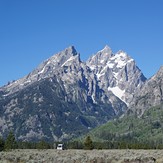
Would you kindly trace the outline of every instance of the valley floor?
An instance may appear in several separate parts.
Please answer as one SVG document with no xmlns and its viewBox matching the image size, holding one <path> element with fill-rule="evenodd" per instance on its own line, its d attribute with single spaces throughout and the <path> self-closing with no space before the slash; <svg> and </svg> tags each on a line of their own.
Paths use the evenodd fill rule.
<svg viewBox="0 0 163 163">
<path fill-rule="evenodd" d="M 22 150 L 18 149 L 20 150 L 15 150 L 8 152 L 0 152 L 0 163 L 152 163 L 154 162 L 159 163 L 163 163 L 163 150 L 64 150 L 62 151 L 53 149 L 43 150 L 36 150 L 24 149 Z"/>
</svg>

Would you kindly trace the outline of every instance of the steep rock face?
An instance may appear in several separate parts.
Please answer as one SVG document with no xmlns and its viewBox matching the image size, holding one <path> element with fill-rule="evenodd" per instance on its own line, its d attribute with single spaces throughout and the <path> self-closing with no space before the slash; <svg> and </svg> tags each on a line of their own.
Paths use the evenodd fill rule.
<svg viewBox="0 0 163 163">
<path fill-rule="evenodd" d="M 160 105 L 162 102 L 163 104 L 163 65 L 158 72 L 152 77 L 146 81 L 146 82 L 141 89 L 138 89 L 135 94 L 133 101 L 131 104 L 130 108 L 135 112 L 136 111 L 138 115 L 142 115 L 146 109 L 151 108 L 149 107 Z"/>
<path fill-rule="evenodd" d="M 29 74 L 23 78 L 13 82 L 5 86 L 0 88 L 0 129 L 1 133 L 0 134 L 5 136 L 9 130 L 14 130 L 18 140 L 37 140 L 43 138 L 54 141 L 66 140 L 84 133 L 98 125 L 106 122 L 113 117 L 121 115 L 127 108 L 124 102 L 117 97 L 110 91 L 106 92 L 99 86 L 99 82 L 96 75 L 85 63 L 81 62 L 79 53 L 77 53 L 74 47 L 70 47 L 58 53 L 45 61 Z"/>
<path fill-rule="evenodd" d="M 0 100 L 0 113 L 1 111 L 0 120 L 0 128 L 1 134 L 6 135 L 8 132 L 8 130 L 13 130 L 18 140 L 37 140 L 44 139 L 54 141 L 59 141 L 69 139 L 84 133 L 98 125 L 104 123 L 109 119 L 115 115 L 113 108 L 109 104 L 98 101 L 100 105 L 93 104 L 91 98 L 85 99 L 86 94 L 84 87 L 77 87 L 77 82 L 75 86 L 77 93 L 73 92 L 75 99 L 68 99 L 66 91 L 62 81 L 56 76 L 44 79 L 34 83 L 26 88 L 6 97 L 2 100 Z M 99 94 L 101 93 L 99 90 Z"/>
<path fill-rule="evenodd" d="M 105 90 L 105 92 L 111 91 L 109 92 L 111 92 L 121 100 L 127 104 L 128 105 L 131 103 L 133 96 L 134 93 L 137 88 L 137 87 L 141 87 L 144 83 L 146 79 L 138 67 L 136 66 L 135 61 L 124 52 L 120 51 L 115 54 L 113 54 L 111 49 L 107 46 L 105 48 L 94 55 L 87 61 L 87 64 L 90 68 L 96 75 L 99 82 L 99 85 L 101 89 Z"/>
</svg>

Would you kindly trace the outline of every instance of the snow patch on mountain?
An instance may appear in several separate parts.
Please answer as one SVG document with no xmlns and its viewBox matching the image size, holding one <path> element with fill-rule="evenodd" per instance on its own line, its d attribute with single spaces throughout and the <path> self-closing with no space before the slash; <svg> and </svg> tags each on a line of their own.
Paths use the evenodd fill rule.
<svg viewBox="0 0 163 163">
<path fill-rule="evenodd" d="M 39 72 L 37 73 L 40 74 L 44 73 L 46 67 L 42 67 L 44 68 Z"/>
<path fill-rule="evenodd" d="M 93 94 L 91 97 L 93 101 L 93 103 L 97 104 L 97 102 L 96 102 Z"/>
<path fill-rule="evenodd" d="M 129 58 L 129 57 L 125 52 L 121 51 L 116 54 L 114 55 L 116 56 L 111 57 L 110 60 L 113 61 L 114 61 L 114 64 L 115 62 L 117 68 L 122 68 L 128 63 L 134 61 L 133 59 Z"/>
<path fill-rule="evenodd" d="M 101 76 L 105 75 L 105 73 L 97 73 L 96 75 L 98 80 L 99 80 Z"/>
<path fill-rule="evenodd" d="M 125 90 L 121 90 L 118 86 L 114 87 L 110 88 L 112 87 L 108 87 L 108 91 L 113 91 L 111 92 L 121 100 L 127 104 L 123 99 L 123 98 L 125 95 Z"/>
</svg>

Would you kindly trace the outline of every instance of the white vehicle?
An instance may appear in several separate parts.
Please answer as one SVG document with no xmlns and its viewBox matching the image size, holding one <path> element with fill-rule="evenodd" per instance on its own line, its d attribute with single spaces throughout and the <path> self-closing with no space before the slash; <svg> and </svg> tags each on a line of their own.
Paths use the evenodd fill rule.
<svg viewBox="0 0 163 163">
<path fill-rule="evenodd" d="M 58 144 L 57 146 L 57 150 L 64 150 L 64 148 L 63 144 Z"/>
</svg>

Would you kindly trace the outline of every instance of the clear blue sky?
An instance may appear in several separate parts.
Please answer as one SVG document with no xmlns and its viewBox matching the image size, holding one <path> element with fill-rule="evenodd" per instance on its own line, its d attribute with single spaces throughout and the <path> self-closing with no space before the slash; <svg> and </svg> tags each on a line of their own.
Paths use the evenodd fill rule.
<svg viewBox="0 0 163 163">
<path fill-rule="evenodd" d="M 151 77 L 159 68 L 163 63 L 163 0 L 0 0 L 0 80 L 0 86 L 1 86 L 12 80 L 18 79 L 26 75 L 39 65 L 44 60 L 71 45 L 74 45 L 84 61 L 91 55 L 102 49 L 107 43 L 112 49 L 114 53 L 121 49 L 125 51 L 135 59 L 138 66 L 147 78 Z"/>
</svg>

